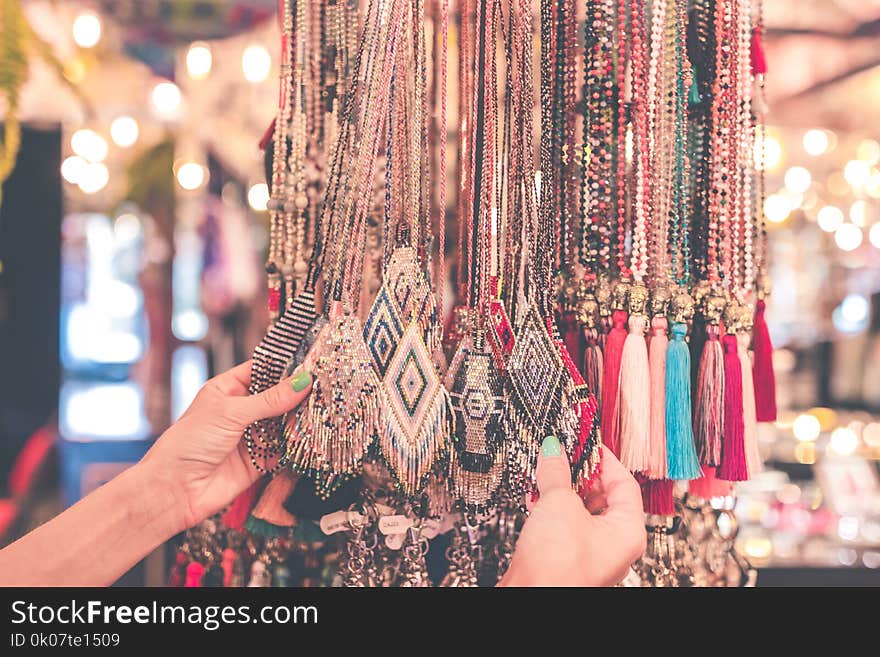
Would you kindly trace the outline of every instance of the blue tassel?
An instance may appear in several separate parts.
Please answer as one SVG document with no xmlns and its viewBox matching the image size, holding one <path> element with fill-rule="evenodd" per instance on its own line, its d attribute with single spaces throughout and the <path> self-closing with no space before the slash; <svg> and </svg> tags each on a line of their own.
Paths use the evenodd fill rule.
<svg viewBox="0 0 880 657">
<path fill-rule="evenodd" d="M 667 350 L 665 388 L 666 386 L 666 401 L 665 412 L 667 439 L 667 475 L 670 480 L 691 480 L 701 476 L 701 468 L 696 454 L 691 416 L 691 391 L 690 352 L 684 340 L 687 332 L 687 324 L 677 323 L 672 326 L 670 341 Z"/>
</svg>

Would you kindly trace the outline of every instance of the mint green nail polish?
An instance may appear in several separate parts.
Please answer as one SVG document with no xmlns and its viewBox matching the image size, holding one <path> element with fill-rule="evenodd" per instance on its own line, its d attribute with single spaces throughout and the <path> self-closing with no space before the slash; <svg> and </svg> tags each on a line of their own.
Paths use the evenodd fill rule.
<svg viewBox="0 0 880 657">
<path fill-rule="evenodd" d="M 557 457 L 562 455 L 562 447 L 560 442 L 556 436 L 552 435 L 548 435 L 542 443 L 542 455 L 545 457 Z"/>
<path fill-rule="evenodd" d="M 299 392 L 307 388 L 311 381 L 311 373 L 306 370 L 302 370 L 293 377 L 291 383 L 292 387 L 295 392 Z"/>
</svg>

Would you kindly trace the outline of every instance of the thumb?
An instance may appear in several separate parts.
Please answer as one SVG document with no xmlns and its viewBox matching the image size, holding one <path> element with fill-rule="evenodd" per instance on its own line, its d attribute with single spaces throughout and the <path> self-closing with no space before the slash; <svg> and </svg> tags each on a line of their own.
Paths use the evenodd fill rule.
<svg viewBox="0 0 880 657">
<path fill-rule="evenodd" d="M 312 375 L 306 368 L 300 368 L 290 377 L 282 380 L 277 384 L 260 393 L 236 398 L 238 416 L 247 424 L 266 418 L 277 417 L 297 407 L 310 394 L 312 383 Z"/>
<path fill-rule="evenodd" d="M 558 438 L 553 435 L 549 435 L 543 441 L 537 465 L 536 477 L 538 492 L 543 495 L 554 489 L 560 488 L 571 491 L 571 473 L 568 459 Z"/>
</svg>

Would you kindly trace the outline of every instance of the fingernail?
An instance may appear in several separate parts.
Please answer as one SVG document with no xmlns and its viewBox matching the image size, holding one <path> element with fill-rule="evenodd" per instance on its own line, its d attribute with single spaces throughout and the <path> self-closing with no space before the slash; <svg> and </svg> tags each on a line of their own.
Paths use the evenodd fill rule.
<svg viewBox="0 0 880 657">
<path fill-rule="evenodd" d="M 311 373 L 307 370 L 303 369 L 296 374 L 292 379 L 291 382 L 292 387 L 295 392 L 299 392 L 308 387 L 311 381 Z"/>
<path fill-rule="evenodd" d="M 548 435 L 542 443 L 542 455 L 545 457 L 559 457 L 562 453 L 562 447 L 560 442 L 556 436 L 552 435 Z"/>
</svg>

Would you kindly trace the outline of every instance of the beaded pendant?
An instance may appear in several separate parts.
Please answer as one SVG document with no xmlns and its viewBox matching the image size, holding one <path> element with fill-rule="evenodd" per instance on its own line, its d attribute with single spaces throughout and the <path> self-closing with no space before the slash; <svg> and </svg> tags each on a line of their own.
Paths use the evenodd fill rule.
<svg viewBox="0 0 880 657">
<path fill-rule="evenodd" d="M 423 489 L 428 476 L 437 464 L 446 454 L 452 414 L 449 396 L 440 379 L 423 338 L 420 326 L 414 320 L 405 331 L 384 375 L 382 402 L 383 427 L 379 435 L 379 448 L 392 474 L 405 494 L 412 495 Z"/>
<path fill-rule="evenodd" d="M 396 304 L 401 318 L 406 322 L 412 320 L 416 321 L 422 331 L 424 341 L 431 352 L 437 346 L 442 336 L 438 327 L 436 301 L 429 282 L 422 269 L 415 248 L 408 246 L 402 246 L 395 249 L 390 257 L 384 273 L 384 279 L 387 283 L 390 296 Z"/>
<path fill-rule="evenodd" d="M 447 384 L 450 389 L 454 419 L 450 456 L 450 476 L 453 493 L 470 511 L 482 511 L 492 506 L 502 483 L 506 456 L 503 420 L 505 401 L 502 383 L 495 365 L 495 356 L 484 348 L 481 334 L 475 337 L 465 337 L 460 344 L 447 375 Z"/>
<path fill-rule="evenodd" d="M 392 296 L 388 286 L 383 283 L 371 308 L 364 326 L 363 337 L 372 358 L 373 363 L 380 376 L 384 377 L 393 356 L 396 350 L 403 333 L 403 328 L 398 307 Z"/>
<path fill-rule="evenodd" d="M 548 435 L 556 435 L 567 449 L 571 449 L 572 437 L 578 434 L 578 420 L 568 401 L 571 378 L 556 346 L 537 308 L 530 304 L 516 334 L 514 345 L 508 365 L 509 396 L 506 416 L 511 444 L 508 453 L 508 484 L 514 497 L 527 493 L 533 488 L 538 452 L 543 439 Z"/>
<path fill-rule="evenodd" d="M 304 336 L 316 320 L 316 315 L 314 291 L 304 290 L 270 328 L 254 351 L 249 394 L 257 394 L 278 383 L 284 375 L 288 365 L 293 358 Z M 257 459 L 270 460 L 284 452 L 282 421 L 280 417 L 261 420 L 249 426 L 244 433 L 245 441 L 254 464 L 258 468 L 262 468 Z"/>
<path fill-rule="evenodd" d="M 288 423 L 285 433 L 287 442 L 287 459 L 294 469 L 314 474 L 318 487 L 317 493 L 326 499 L 343 481 L 359 472 L 364 458 L 378 431 L 380 399 L 380 382 L 374 370 L 371 357 L 363 341 L 361 324 L 357 317 L 345 314 L 331 321 L 326 328 L 312 372 L 314 384 L 308 402 L 298 415 L 295 423 Z"/>
</svg>

